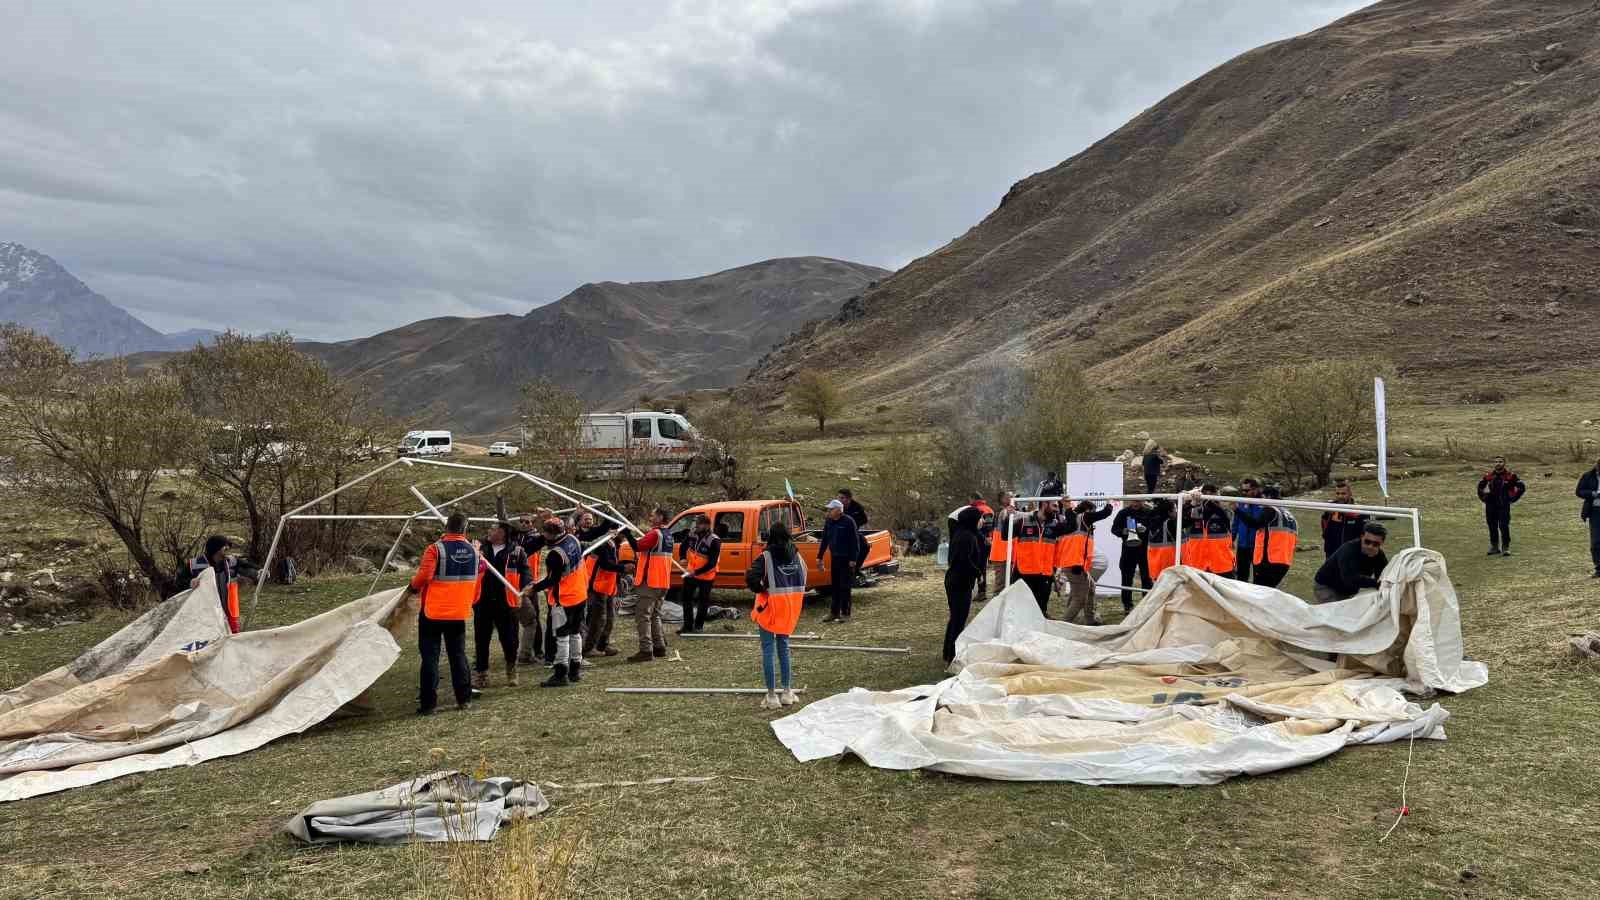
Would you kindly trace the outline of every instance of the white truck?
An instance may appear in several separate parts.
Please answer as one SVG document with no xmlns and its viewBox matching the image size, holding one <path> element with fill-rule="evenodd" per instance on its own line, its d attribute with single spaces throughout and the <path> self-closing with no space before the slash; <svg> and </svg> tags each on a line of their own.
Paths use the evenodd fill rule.
<svg viewBox="0 0 1600 900">
<path fill-rule="evenodd" d="M 630 470 L 647 478 L 699 480 L 710 472 L 702 453 L 703 442 L 693 426 L 681 415 L 669 411 L 647 412 L 585 414 L 581 427 L 579 452 L 581 459 L 579 473 L 587 478 L 614 477 Z"/>
<path fill-rule="evenodd" d="M 419 457 L 449 455 L 453 450 L 453 441 L 452 432 L 441 430 L 419 430 L 407 432 L 397 448 L 397 455 Z"/>
</svg>

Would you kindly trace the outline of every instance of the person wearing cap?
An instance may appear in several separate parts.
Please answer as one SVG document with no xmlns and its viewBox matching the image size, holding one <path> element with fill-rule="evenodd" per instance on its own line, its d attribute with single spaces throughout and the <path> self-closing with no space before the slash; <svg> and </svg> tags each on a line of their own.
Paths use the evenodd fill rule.
<svg viewBox="0 0 1600 900">
<path fill-rule="evenodd" d="M 851 594 L 856 572 L 859 568 L 859 530 L 854 520 L 846 514 L 845 504 L 837 499 L 829 501 L 826 507 L 826 516 L 818 559 L 818 569 L 829 571 L 832 600 L 830 615 L 822 621 L 829 623 L 850 623 L 852 609 Z"/>
<path fill-rule="evenodd" d="M 225 552 L 232 547 L 231 541 L 223 535 L 212 535 L 206 542 L 203 554 L 190 561 L 190 588 L 198 588 L 202 578 L 208 571 L 214 574 L 222 608 L 230 633 L 235 634 L 241 631 L 237 562 Z"/>
<path fill-rule="evenodd" d="M 480 690 L 487 688 L 491 641 L 497 633 L 505 661 L 506 684 L 510 687 L 518 687 L 517 664 L 519 638 L 516 611 L 521 602 L 520 592 L 507 593 L 505 583 L 486 571 L 491 566 L 498 571 L 519 591 L 522 586 L 533 582 L 525 551 L 510 540 L 511 525 L 503 519 L 491 527 L 487 543 L 478 545 L 484 571 L 479 583 L 478 596 L 473 605 L 473 616 L 475 660 L 471 686 Z"/>
</svg>

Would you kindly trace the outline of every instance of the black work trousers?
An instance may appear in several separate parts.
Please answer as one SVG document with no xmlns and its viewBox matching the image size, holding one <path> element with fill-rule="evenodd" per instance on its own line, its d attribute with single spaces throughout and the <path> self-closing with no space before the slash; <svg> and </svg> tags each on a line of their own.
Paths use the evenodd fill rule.
<svg viewBox="0 0 1600 900">
<path fill-rule="evenodd" d="M 1290 568 L 1288 565 L 1266 562 L 1254 565 L 1254 583 L 1272 588 L 1277 588 L 1286 576 Z"/>
<path fill-rule="evenodd" d="M 1492 505 L 1485 505 L 1485 517 L 1488 530 L 1491 548 L 1500 549 L 1510 549 L 1511 543 L 1510 525 L 1511 511 L 1509 506 L 1499 507 Z"/>
<path fill-rule="evenodd" d="M 1588 520 L 1591 558 L 1593 563 L 1595 572 L 1600 574 L 1600 511 L 1592 511 Z"/>
<path fill-rule="evenodd" d="M 831 614 L 835 617 L 850 617 L 852 613 L 852 591 L 855 573 L 851 560 L 838 558 L 830 553 L 831 565 L 830 569 L 831 589 Z"/>
<path fill-rule="evenodd" d="M 1042 614 L 1048 619 L 1048 605 L 1054 584 L 1054 578 L 1050 575 L 1022 575 L 1021 579 L 1027 584 L 1040 608 Z"/>
<path fill-rule="evenodd" d="M 455 699 L 458 705 L 466 704 L 470 700 L 471 674 L 466 653 L 465 640 L 466 624 L 464 620 L 436 620 L 427 618 L 419 613 L 418 626 L 419 649 L 422 657 L 419 696 L 419 710 L 431 712 L 437 705 L 437 688 L 439 677 L 439 653 L 442 645 L 447 657 Z"/>
<path fill-rule="evenodd" d="M 1234 547 L 1235 555 L 1235 570 L 1233 574 L 1234 579 L 1249 583 L 1252 579 L 1252 564 L 1254 552 L 1253 544 L 1249 546 L 1238 545 Z"/>
<path fill-rule="evenodd" d="M 683 619 L 682 632 L 698 632 L 703 630 L 714 582 L 710 580 L 694 579 L 686 578 L 683 583 L 682 595 L 683 601 Z"/>
<path fill-rule="evenodd" d="M 488 673 L 491 640 L 497 632 L 508 672 L 514 668 L 519 647 L 519 624 L 515 615 L 515 609 L 501 599 L 492 597 L 473 605 L 474 638 L 474 670 L 481 673 Z"/>
<path fill-rule="evenodd" d="M 1136 604 L 1133 591 L 1127 589 L 1133 586 L 1133 579 L 1137 571 L 1140 587 L 1148 591 L 1152 586 L 1152 580 L 1150 576 L 1146 550 L 1142 545 L 1135 549 L 1124 544 L 1121 551 L 1119 566 L 1122 589 L 1121 594 L 1121 602 L 1125 611 L 1131 611 Z"/>
<path fill-rule="evenodd" d="M 949 617 L 945 631 L 943 647 L 943 658 L 946 663 L 951 662 L 955 655 L 955 641 L 965 627 L 971 609 L 974 585 L 977 579 L 974 575 L 958 573 L 953 570 L 947 570 L 944 579 Z"/>
</svg>

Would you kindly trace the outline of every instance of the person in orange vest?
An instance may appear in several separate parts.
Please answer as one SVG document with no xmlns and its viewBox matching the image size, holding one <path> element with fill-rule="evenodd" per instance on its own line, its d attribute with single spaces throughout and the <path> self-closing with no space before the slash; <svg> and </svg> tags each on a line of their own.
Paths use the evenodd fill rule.
<svg viewBox="0 0 1600 900">
<path fill-rule="evenodd" d="M 239 586 L 236 560 L 225 552 L 232 546 L 231 541 L 223 535 L 213 535 L 207 539 L 203 554 L 190 561 L 190 588 L 198 588 L 202 578 L 208 571 L 214 573 L 222 609 L 231 635 L 240 632 Z"/>
<path fill-rule="evenodd" d="M 1085 625 L 1102 625 L 1094 605 L 1095 590 L 1093 577 L 1090 573 L 1093 560 L 1093 540 L 1095 523 L 1112 515 L 1115 510 L 1109 502 L 1097 510 L 1093 501 L 1083 500 L 1061 518 L 1056 527 L 1056 565 L 1064 572 L 1069 588 L 1069 600 L 1063 621 L 1076 623 L 1081 616 Z"/>
<path fill-rule="evenodd" d="M 1055 532 L 1057 516 L 1055 501 L 1041 501 L 1033 513 L 1012 519 L 1010 532 L 1013 569 L 1017 577 L 1027 584 L 1043 614 L 1048 618 L 1048 605 L 1054 582 L 1056 553 L 1055 544 Z"/>
<path fill-rule="evenodd" d="M 1175 502 L 1165 497 L 1155 501 L 1147 523 L 1148 530 L 1145 554 L 1150 580 L 1159 579 L 1162 573 L 1175 564 L 1179 529 L 1178 512 Z"/>
<path fill-rule="evenodd" d="M 796 550 L 786 524 L 778 520 L 770 526 L 765 536 L 766 548 L 752 563 L 746 574 L 746 585 L 756 596 L 751 615 L 758 628 L 762 649 L 763 674 L 767 692 L 760 705 L 763 710 L 792 706 L 799 701 L 792 688 L 792 675 L 789 640 L 800 618 L 806 587 L 806 564 Z M 774 662 L 781 671 L 782 694 L 778 693 L 778 680 Z"/>
<path fill-rule="evenodd" d="M 1195 568 L 1222 575 L 1233 576 L 1236 569 L 1232 541 L 1231 518 L 1220 502 L 1210 500 L 1184 505 L 1188 521 L 1184 537 L 1183 564 Z M 1215 495 L 1217 490 L 1214 484 L 1206 483 L 1199 489 L 1202 494 Z"/>
<path fill-rule="evenodd" d="M 682 591 L 683 620 L 679 634 L 703 633 L 706 613 L 715 581 L 722 544 L 720 537 L 712 533 L 711 522 L 709 515 L 701 515 L 696 518 L 691 535 L 678 549 L 685 563 L 686 573 L 683 578 Z"/>
<path fill-rule="evenodd" d="M 1007 491 L 1000 494 L 999 501 L 1000 505 L 995 511 L 989 533 L 985 536 L 988 542 L 990 566 L 993 570 L 993 580 L 997 593 L 1005 589 L 1005 570 L 1009 544 L 1009 535 L 1012 520 L 1018 516 L 1013 493 Z"/>
<path fill-rule="evenodd" d="M 1255 535 L 1252 558 L 1254 572 L 1253 583 L 1274 588 L 1279 586 L 1291 567 L 1298 540 L 1298 523 L 1290 510 L 1241 503 L 1235 515 L 1253 529 Z M 1265 499 L 1280 499 L 1282 491 L 1275 485 L 1265 485 L 1261 492 Z M 1239 553 L 1245 552 L 1241 546 Z"/>
<path fill-rule="evenodd" d="M 673 538 L 667 527 L 672 517 L 666 509 L 658 507 L 652 513 L 650 521 L 651 529 L 637 541 L 636 569 L 638 573 L 635 593 L 638 599 L 635 609 L 635 621 L 640 650 L 628 662 L 646 662 L 666 656 L 666 646 L 660 610 L 671 585 Z"/>
<path fill-rule="evenodd" d="M 600 544 L 593 553 L 594 571 L 590 584 L 584 640 L 584 659 L 591 659 L 603 656 L 617 656 L 619 652 L 610 641 L 616 618 L 616 601 L 625 567 L 619 560 L 619 546 L 625 538 L 631 543 L 631 535 L 623 532 L 613 534 L 610 540 Z M 598 525 L 578 535 L 585 546 L 591 546 L 608 531 L 606 525 Z"/>
<path fill-rule="evenodd" d="M 581 681 L 582 643 L 582 630 L 592 567 L 578 539 L 559 519 L 547 519 L 540 530 L 550 548 L 543 561 L 544 577 L 524 590 L 535 598 L 542 592 L 546 593 L 550 617 L 549 628 L 555 639 L 555 658 L 552 675 L 540 686 L 555 688 Z"/>
<path fill-rule="evenodd" d="M 419 566 L 405 593 L 419 595 L 418 638 L 422 661 L 420 679 L 418 715 L 432 715 L 437 705 L 438 661 L 441 642 L 447 656 L 455 698 L 459 709 L 467 709 L 472 696 L 471 677 L 465 646 L 465 627 L 472 605 L 478 594 L 479 554 L 465 536 L 467 520 L 463 512 L 450 513 L 442 537 L 425 549 Z"/>
<path fill-rule="evenodd" d="M 521 599 L 520 586 L 533 582 L 525 551 L 510 540 L 511 527 L 506 521 L 499 521 L 491 528 L 487 545 L 480 544 L 478 548 L 484 569 L 492 565 L 517 589 L 509 594 L 500 579 L 486 573 L 481 577 L 478 596 L 473 608 L 475 656 L 472 686 L 480 690 L 487 688 L 491 641 L 497 632 L 505 660 L 507 686 L 518 687 L 517 662 L 519 638 L 516 611 Z"/>
</svg>

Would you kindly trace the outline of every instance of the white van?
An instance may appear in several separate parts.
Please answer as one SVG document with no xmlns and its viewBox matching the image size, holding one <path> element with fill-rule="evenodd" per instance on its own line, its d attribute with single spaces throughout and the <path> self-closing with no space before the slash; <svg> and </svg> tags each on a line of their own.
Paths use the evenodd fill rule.
<svg viewBox="0 0 1600 900">
<path fill-rule="evenodd" d="M 440 456 L 450 454 L 453 450 L 452 431 L 425 430 L 408 432 L 397 447 L 397 456 Z"/>
<path fill-rule="evenodd" d="M 642 465 L 646 476 L 656 478 L 687 478 L 700 449 L 700 437 L 691 424 L 682 416 L 673 412 L 596 413 L 584 416 L 581 435 L 581 447 L 585 462 L 582 472 L 587 477 L 601 477 L 620 473 L 625 464 Z"/>
</svg>

